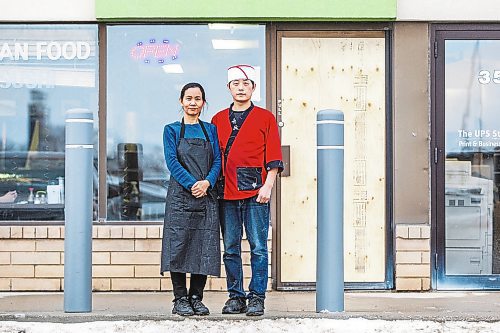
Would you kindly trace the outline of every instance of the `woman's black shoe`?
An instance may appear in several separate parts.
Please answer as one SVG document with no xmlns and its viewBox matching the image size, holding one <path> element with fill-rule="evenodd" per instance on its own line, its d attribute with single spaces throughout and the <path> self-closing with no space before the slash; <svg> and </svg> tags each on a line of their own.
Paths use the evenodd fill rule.
<svg viewBox="0 0 500 333">
<path fill-rule="evenodd" d="M 187 296 L 184 296 L 174 300 L 174 305 L 172 310 L 172 314 L 177 314 L 181 316 L 192 316 L 194 313 L 193 309 L 189 300 Z"/>
<path fill-rule="evenodd" d="M 195 315 L 201 315 L 199 316 L 205 315 L 209 315 L 209 310 L 202 302 L 200 297 L 196 295 L 194 295 L 190 297 L 190 303 Z"/>
</svg>

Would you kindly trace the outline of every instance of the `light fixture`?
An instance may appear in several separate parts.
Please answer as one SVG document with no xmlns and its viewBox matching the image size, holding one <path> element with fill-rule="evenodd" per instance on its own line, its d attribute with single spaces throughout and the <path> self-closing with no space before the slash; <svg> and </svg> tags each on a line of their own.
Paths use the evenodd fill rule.
<svg viewBox="0 0 500 333">
<path fill-rule="evenodd" d="M 244 40 L 224 39 L 212 39 L 212 45 L 214 49 L 219 49 L 223 50 L 224 49 L 228 50 L 233 49 L 249 49 L 258 48 L 259 46 L 259 41 L 257 40 Z"/>
<path fill-rule="evenodd" d="M 168 74 L 180 74 L 184 73 L 182 66 L 179 64 L 168 64 L 162 66 L 163 71 Z"/>
<path fill-rule="evenodd" d="M 209 23 L 207 27 L 211 30 L 226 30 L 245 29 L 255 29 L 259 28 L 259 25 L 253 24 L 252 25 L 246 24 L 237 24 L 217 23 Z"/>
</svg>

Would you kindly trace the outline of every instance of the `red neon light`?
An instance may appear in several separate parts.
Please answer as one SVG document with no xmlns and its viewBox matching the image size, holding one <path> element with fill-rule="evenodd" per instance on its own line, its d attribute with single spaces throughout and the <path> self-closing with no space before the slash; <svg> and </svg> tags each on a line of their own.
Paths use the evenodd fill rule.
<svg viewBox="0 0 500 333">
<path fill-rule="evenodd" d="M 179 44 L 170 45 L 172 44 L 148 44 L 146 45 L 137 45 L 133 47 L 130 51 L 130 55 L 132 59 L 139 60 L 143 60 L 147 58 L 151 58 L 160 59 L 170 58 L 174 59 L 177 58 L 180 47 Z"/>
</svg>

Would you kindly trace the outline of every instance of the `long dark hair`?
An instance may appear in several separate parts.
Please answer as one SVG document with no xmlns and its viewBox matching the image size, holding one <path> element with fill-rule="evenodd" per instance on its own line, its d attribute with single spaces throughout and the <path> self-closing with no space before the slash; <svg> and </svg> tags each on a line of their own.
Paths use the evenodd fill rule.
<svg viewBox="0 0 500 333">
<path fill-rule="evenodd" d="M 204 89 L 201 84 L 194 82 L 192 82 L 190 83 L 185 84 L 181 90 L 180 95 L 180 100 L 182 101 L 184 96 L 187 89 L 194 88 L 199 88 L 202 94 L 202 99 L 206 104 L 205 93 Z"/>
</svg>

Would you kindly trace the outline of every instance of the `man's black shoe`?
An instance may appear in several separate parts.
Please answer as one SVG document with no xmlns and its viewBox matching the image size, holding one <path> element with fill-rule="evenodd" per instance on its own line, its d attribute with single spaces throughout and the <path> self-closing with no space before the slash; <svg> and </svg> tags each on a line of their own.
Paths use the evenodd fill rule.
<svg viewBox="0 0 500 333">
<path fill-rule="evenodd" d="M 247 311 L 246 300 L 244 297 L 234 297 L 236 298 L 231 298 L 227 300 L 222 310 L 223 315 L 224 314 L 235 314 L 244 313 Z"/>
<path fill-rule="evenodd" d="M 195 315 L 209 315 L 209 309 L 202 303 L 201 299 L 198 295 L 194 295 L 190 297 L 190 303 Z"/>
<path fill-rule="evenodd" d="M 172 310 L 172 314 L 177 314 L 181 316 L 192 316 L 194 313 L 193 309 L 191 305 L 187 296 L 184 296 L 174 300 L 174 305 Z"/>
<path fill-rule="evenodd" d="M 254 295 L 249 299 L 248 304 L 248 308 L 246 314 L 248 316 L 260 316 L 264 314 L 264 299 L 260 297 Z"/>
</svg>

